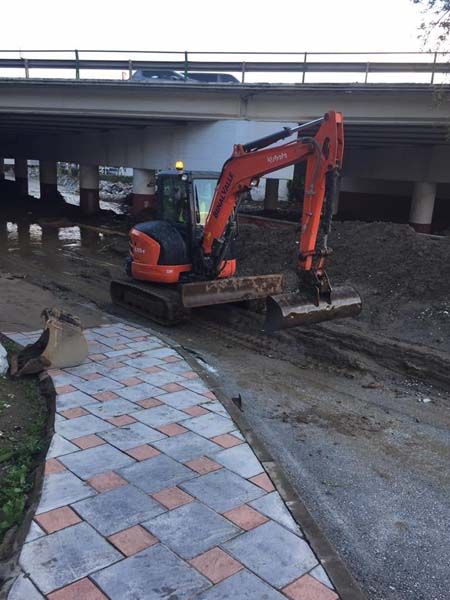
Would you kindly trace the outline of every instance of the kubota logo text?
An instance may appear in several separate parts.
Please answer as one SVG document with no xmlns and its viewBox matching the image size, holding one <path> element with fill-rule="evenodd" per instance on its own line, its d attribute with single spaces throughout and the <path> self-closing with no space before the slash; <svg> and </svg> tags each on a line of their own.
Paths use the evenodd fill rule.
<svg viewBox="0 0 450 600">
<path fill-rule="evenodd" d="M 219 194 L 219 198 L 213 211 L 213 216 L 217 219 L 219 216 L 222 207 L 224 203 L 234 177 L 231 171 L 227 176 L 227 177 Z"/>
<path fill-rule="evenodd" d="M 286 152 L 280 152 L 279 154 L 275 154 L 271 156 L 267 156 L 267 162 L 269 162 L 271 164 L 276 163 L 283 160 L 288 159 L 288 156 Z"/>
</svg>

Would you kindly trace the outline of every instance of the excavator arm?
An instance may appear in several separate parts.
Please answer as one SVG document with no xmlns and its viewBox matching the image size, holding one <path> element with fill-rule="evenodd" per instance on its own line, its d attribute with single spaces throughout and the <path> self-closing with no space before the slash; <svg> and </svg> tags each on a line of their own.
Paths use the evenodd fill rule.
<svg viewBox="0 0 450 600">
<path fill-rule="evenodd" d="M 323 267 L 326 248 L 320 248 L 321 256 L 317 256 L 316 246 L 323 213 L 331 216 L 331 211 L 323 211 L 326 188 L 332 188 L 332 179 L 337 177 L 342 164 L 343 146 L 343 123 L 342 114 L 328 111 L 322 119 L 313 122 L 321 124 L 315 137 L 298 137 L 288 143 L 268 148 L 264 147 L 313 125 L 309 123 L 292 129 L 287 128 L 277 133 L 244 145 L 236 145 L 232 156 L 224 165 L 213 199 L 205 227 L 202 247 L 205 264 L 212 277 L 216 277 L 224 255 L 224 247 L 228 242 L 229 225 L 239 202 L 241 194 L 255 185 L 261 177 L 267 174 L 303 161 L 307 161 L 305 184 L 305 188 L 299 245 L 299 257 L 298 268 L 302 271 L 310 271 L 314 269 L 319 276 Z"/>
</svg>

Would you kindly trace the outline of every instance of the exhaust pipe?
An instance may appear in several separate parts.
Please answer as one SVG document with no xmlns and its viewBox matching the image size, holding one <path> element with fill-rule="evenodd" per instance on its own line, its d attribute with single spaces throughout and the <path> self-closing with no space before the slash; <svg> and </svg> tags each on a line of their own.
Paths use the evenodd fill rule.
<svg viewBox="0 0 450 600">
<path fill-rule="evenodd" d="M 272 333 L 281 329 L 286 329 L 303 325 L 308 325 L 334 319 L 357 316 L 362 310 L 362 300 L 359 294 L 350 286 L 339 286 L 332 289 L 331 302 L 320 299 L 317 305 L 296 292 L 271 296 L 267 297 L 266 306 L 266 320 L 264 329 L 266 333 Z"/>
</svg>

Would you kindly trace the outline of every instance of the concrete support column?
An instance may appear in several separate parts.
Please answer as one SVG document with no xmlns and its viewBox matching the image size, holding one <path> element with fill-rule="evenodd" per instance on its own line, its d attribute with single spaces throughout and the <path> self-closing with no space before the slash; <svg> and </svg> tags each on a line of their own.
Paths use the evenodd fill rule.
<svg viewBox="0 0 450 600">
<path fill-rule="evenodd" d="M 5 176 L 4 167 L 4 159 L 2 158 L 0 158 L 0 180 L 4 180 Z"/>
<path fill-rule="evenodd" d="M 99 177 L 98 166 L 94 165 L 80 165 L 79 173 L 80 179 L 80 209 L 83 215 L 92 215 L 98 212 L 100 208 L 99 205 Z"/>
<path fill-rule="evenodd" d="M 133 168 L 133 190 L 132 213 L 136 214 L 146 209 L 153 208 L 155 204 L 155 171 L 148 169 L 141 169 Z"/>
<path fill-rule="evenodd" d="M 430 233 L 433 216 L 434 206 L 436 194 L 436 183 L 420 182 L 416 182 L 414 186 L 409 219 L 410 224 L 418 233 Z"/>
<path fill-rule="evenodd" d="M 15 161 L 15 168 L 14 166 L 16 187 L 19 194 L 23 196 L 28 195 L 28 164 L 27 159 L 16 158 Z"/>
<path fill-rule="evenodd" d="M 57 194 L 57 163 L 54 161 L 41 160 L 39 165 L 40 171 L 40 195 L 41 199 L 52 200 L 56 198 Z"/>
<path fill-rule="evenodd" d="M 264 210 L 276 210 L 278 206 L 279 179 L 271 178 L 267 178 L 266 183 L 264 203 Z"/>
</svg>

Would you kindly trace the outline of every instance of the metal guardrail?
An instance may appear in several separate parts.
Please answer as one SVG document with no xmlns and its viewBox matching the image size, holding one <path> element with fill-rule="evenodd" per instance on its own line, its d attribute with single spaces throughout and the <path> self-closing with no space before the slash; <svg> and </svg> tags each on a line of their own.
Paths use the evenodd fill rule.
<svg viewBox="0 0 450 600">
<path fill-rule="evenodd" d="M 149 69 L 155 71 L 173 70 L 182 72 L 187 80 L 190 72 L 232 72 L 241 74 L 241 83 L 245 83 L 245 74 L 258 72 L 299 73 L 304 84 L 308 73 L 365 73 L 364 83 L 368 83 L 369 73 L 401 73 L 430 74 L 430 84 L 434 84 L 435 74 L 450 73 L 450 61 L 444 59 L 450 56 L 449 52 L 376 52 L 372 53 L 356 52 L 321 53 L 295 52 L 198 52 L 176 51 L 86 50 L 0 50 L 0 63 L 0 69 L 23 69 L 26 78 L 30 78 L 30 69 L 54 69 L 74 71 L 76 80 L 81 79 L 81 70 L 127 71 L 130 79 L 133 71 L 139 69 Z M 420 57 L 426 60 L 405 61 L 333 60 L 316 60 L 319 56 L 386 57 L 411 56 Z M 175 60 L 154 60 L 135 58 L 81 58 L 89 54 L 108 54 L 159 55 L 177 56 Z M 47 57 L 39 58 L 24 55 L 38 54 L 71 54 L 74 58 Z M 222 60 L 197 60 L 199 56 L 217 56 L 226 57 Z M 301 60 L 273 60 L 281 56 L 297 57 Z M 236 56 L 253 57 L 249 60 L 229 60 Z M 267 57 L 271 56 L 270 60 L 253 60 L 254 56 Z M 6 58 L 1 55 L 14 53 L 20 56 Z"/>
</svg>

